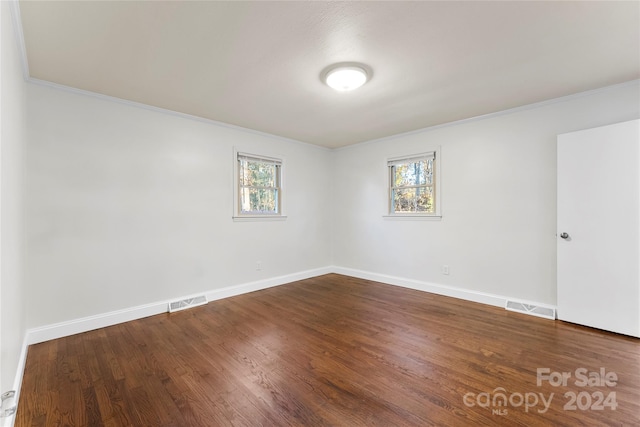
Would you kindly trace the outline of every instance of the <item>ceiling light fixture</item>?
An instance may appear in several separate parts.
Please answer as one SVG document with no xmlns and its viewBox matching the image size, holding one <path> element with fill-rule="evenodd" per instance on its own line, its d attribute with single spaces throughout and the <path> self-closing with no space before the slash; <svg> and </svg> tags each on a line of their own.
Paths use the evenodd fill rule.
<svg viewBox="0 0 640 427">
<path fill-rule="evenodd" d="M 327 85 L 336 90 L 341 92 L 353 90 L 363 85 L 368 81 L 369 75 L 365 66 L 360 65 L 362 64 L 342 63 L 344 64 L 336 64 L 330 67 L 328 71 L 324 75 L 324 80 Z"/>
</svg>

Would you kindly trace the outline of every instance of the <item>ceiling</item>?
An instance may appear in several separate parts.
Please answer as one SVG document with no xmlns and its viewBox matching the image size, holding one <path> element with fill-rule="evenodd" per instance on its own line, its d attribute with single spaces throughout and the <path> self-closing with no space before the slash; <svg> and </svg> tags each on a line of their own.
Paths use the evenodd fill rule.
<svg viewBox="0 0 640 427">
<path fill-rule="evenodd" d="M 640 78 L 640 2 L 372 2 L 294 2 L 80 1 L 19 1 L 30 77 L 332 148 L 339 147 L 481 115 Z M 328 65 L 340 62 L 362 62 L 373 69 L 373 78 L 358 91 L 337 93 L 322 83 L 319 75 Z"/>
</svg>

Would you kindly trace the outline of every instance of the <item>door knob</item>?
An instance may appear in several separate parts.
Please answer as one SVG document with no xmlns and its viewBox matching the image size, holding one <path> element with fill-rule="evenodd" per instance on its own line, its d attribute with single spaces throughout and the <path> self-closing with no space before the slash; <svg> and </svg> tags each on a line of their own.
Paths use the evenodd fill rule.
<svg viewBox="0 0 640 427">
<path fill-rule="evenodd" d="M 564 232 L 563 231 L 560 235 L 561 238 L 564 239 L 568 239 L 570 237 L 568 233 Z"/>
</svg>

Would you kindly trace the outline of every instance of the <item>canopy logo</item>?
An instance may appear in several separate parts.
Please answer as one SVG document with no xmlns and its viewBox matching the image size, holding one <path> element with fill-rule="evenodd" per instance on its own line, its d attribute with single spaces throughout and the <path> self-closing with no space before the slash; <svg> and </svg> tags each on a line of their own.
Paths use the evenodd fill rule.
<svg viewBox="0 0 640 427">
<path fill-rule="evenodd" d="M 491 393 L 485 392 L 477 394 L 470 392 L 465 394 L 463 398 L 464 404 L 469 407 L 478 406 L 484 408 L 491 408 L 493 415 L 508 415 L 507 407 L 519 407 L 524 406 L 526 413 L 532 408 L 536 408 L 540 402 L 543 407 L 536 410 L 540 413 L 544 413 L 548 410 L 553 399 L 554 393 L 550 394 L 548 399 L 545 399 L 545 395 L 542 393 L 529 392 L 523 393 L 516 392 L 509 394 L 503 387 L 498 387 Z"/>
<path fill-rule="evenodd" d="M 536 368 L 536 387 L 547 385 L 554 387 L 579 387 L 580 391 L 567 391 L 562 395 L 564 399 L 563 411 L 590 410 L 596 411 L 617 410 L 616 392 L 606 390 L 617 386 L 618 378 L 617 374 L 604 368 L 594 371 L 584 368 L 578 368 L 573 371 L 553 371 L 549 368 Z M 516 392 L 508 393 L 504 387 L 497 387 L 491 392 L 484 392 L 478 393 L 468 392 L 463 397 L 463 403 L 468 407 L 479 407 L 491 410 L 493 415 L 508 416 L 508 408 L 517 408 L 524 407 L 525 413 L 535 409 L 540 414 L 546 413 L 550 408 L 556 394 L 552 392 L 547 395 L 541 392 Z M 604 392 L 597 388 L 605 388 Z"/>
</svg>

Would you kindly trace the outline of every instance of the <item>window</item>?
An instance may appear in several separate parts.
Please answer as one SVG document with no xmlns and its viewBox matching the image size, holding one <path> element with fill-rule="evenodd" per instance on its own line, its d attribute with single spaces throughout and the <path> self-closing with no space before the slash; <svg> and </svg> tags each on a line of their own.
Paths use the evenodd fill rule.
<svg viewBox="0 0 640 427">
<path fill-rule="evenodd" d="M 439 216 L 439 210 L 437 206 L 437 195 L 436 151 L 422 154 L 388 160 L 389 178 L 389 215 L 424 216 Z"/>
<path fill-rule="evenodd" d="M 236 216 L 243 217 L 282 216 L 282 160 L 274 158 L 237 152 L 236 157 L 237 163 Z"/>
</svg>

